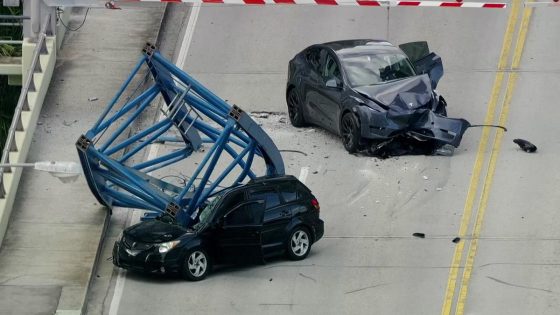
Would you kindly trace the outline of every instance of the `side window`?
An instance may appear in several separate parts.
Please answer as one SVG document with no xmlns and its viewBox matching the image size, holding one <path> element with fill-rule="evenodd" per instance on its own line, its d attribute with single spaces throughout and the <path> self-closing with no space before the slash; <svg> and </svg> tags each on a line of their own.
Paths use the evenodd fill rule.
<svg viewBox="0 0 560 315">
<path fill-rule="evenodd" d="M 224 225 L 227 226 L 254 225 L 258 225 L 262 224 L 263 218 L 263 205 L 256 203 L 250 203 L 240 207 L 229 213 L 224 219 Z"/>
<path fill-rule="evenodd" d="M 298 194 L 297 188 L 295 184 L 284 184 L 280 186 L 280 192 L 284 201 L 287 202 L 291 202 L 301 198 L 301 194 Z"/>
<path fill-rule="evenodd" d="M 254 191 L 250 192 L 250 199 L 263 200 L 265 201 L 265 208 L 268 209 L 278 206 L 280 204 L 280 200 L 279 195 L 277 191 L 273 189 L 265 189 L 267 190 L 262 190 Z"/>
<path fill-rule="evenodd" d="M 339 67 L 336 61 L 332 55 L 331 54 L 327 54 L 325 63 L 323 68 L 322 69 L 322 75 L 325 80 L 325 81 L 333 78 L 337 78 L 338 80 L 342 80 L 341 75 Z"/>
<path fill-rule="evenodd" d="M 320 52 L 319 48 L 312 48 L 307 51 L 306 55 L 306 59 L 307 61 L 311 66 L 313 70 L 318 72 L 320 67 Z"/>
<path fill-rule="evenodd" d="M 225 199 L 222 203 L 220 207 L 220 214 L 224 214 L 228 212 L 232 209 L 239 204 L 244 201 L 244 194 L 241 190 L 240 192 L 236 192 L 232 193 L 225 197 Z"/>
</svg>

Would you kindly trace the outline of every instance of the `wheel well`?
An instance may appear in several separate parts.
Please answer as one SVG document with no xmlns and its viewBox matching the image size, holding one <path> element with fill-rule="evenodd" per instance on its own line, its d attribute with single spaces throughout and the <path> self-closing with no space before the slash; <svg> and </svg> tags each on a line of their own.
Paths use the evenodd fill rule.
<svg viewBox="0 0 560 315">
<path fill-rule="evenodd" d="M 293 84 L 289 84 L 286 90 L 286 100 L 288 97 L 288 95 L 291 90 L 295 88 L 295 85 Z"/>
<path fill-rule="evenodd" d="M 346 108 L 341 114 L 339 120 L 339 135 L 342 135 L 342 129 L 341 131 L 342 125 L 342 118 L 348 113 L 353 113 L 350 109 Z M 360 123 L 359 127 L 361 126 L 361 122 L 360 117 L 358 114 L 354 114 L 354 115 L 358 121 L 359 125 Z"/>
</svg>

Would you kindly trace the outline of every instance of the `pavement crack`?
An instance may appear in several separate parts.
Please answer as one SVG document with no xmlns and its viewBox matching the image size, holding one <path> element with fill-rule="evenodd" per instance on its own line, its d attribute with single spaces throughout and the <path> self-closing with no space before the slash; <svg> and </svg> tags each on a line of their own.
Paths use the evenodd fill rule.
<svg viewBox="0 0 560 315">
<path fill-rule="evenodd" d="M 313 282 L 317 282 L 316 279 L 315 279 L 300 272 L 299 275 L 305 278 L 312 280 Z"/>
<path fill-rule="evenodd" d="M 378 287 L 381 286 L 387 285 L 387 283 L 382 283 L 374 285 L 373 285 L 357 289 L 346 292 L 344 293 L 346 294 L 350 294 L 365 290 Z"/>
<path fill-rule="evenodd" d="M 486 277 L 492 280 L 501 284 L 502 284 L 514 287 L 527 289 L 541 291 L 549 293 L 555 293 L 551 290 L 533 287 L 526 286 L 509 283 L 499 279 L 493 277 L 487 276 Z"/>
</svg>

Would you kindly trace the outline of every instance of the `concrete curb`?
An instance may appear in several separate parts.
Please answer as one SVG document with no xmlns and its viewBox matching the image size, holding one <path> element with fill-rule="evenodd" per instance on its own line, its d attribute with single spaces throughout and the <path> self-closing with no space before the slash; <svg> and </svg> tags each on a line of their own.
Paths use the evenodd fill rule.
<svg viewBox="0 0 560 315">
<path fill-rule="evenodd" d="M 103 245 L 106 235 L 111 219 L 111 214 L 109 210 L 106 213 L 103 225 L 102 232 L 100 236 L 99 243 L 96 251 L 96 255 L 91 270 L 85 292 L 84 293 L 82 302 L 82 306 L 80 310 L 67 310 L 57 309 L 56 314 L 64 315 L 85 314 L 87 311 L 87 302 L 91 289 L 94 277 L 97 271 L 103 249 Z M 171 8 L 166 4 L 165 9 L 160 22 L 160 25 L 155 41 L 157 47 L 160 44 L 162 35 L 161 29 L 165 22 Z M 140 54 L 140 47 L 139 52 Z"/>
</svg>

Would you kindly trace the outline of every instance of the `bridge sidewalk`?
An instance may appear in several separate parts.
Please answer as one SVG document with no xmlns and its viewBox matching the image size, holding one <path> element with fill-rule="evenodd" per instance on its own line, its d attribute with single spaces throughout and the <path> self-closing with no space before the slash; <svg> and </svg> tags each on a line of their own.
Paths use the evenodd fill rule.
<svg viewBox="0 0 560 315">
<path fill-rule="evenodd" d="M 83 177 L 71 184 L 63 184 L 50 175 L 29 170 L 23 173 L 8 229 L 0 251 L 0 314 L 78 314 L 82 312 L 89 282 L 107 220 L 107 211 L 92 196 Z M 68 32 L 58 56 L 54 73 L 45 101 L 27 160 L 31 162 L 43 160 L 78 160 L 74 143 L 80 135 L 92 125 L 139 58 L 140 52 L 146 41 L 152 41 L 156 39 L 164 11 L 164 5 L 144 7 L 127 6 L 124 10 L 91 9 L 82 28 L 75 32 Z M 85 9 L 73 13 L 70 27 L 79 26 L 85 14 Z"/>
</svg>

